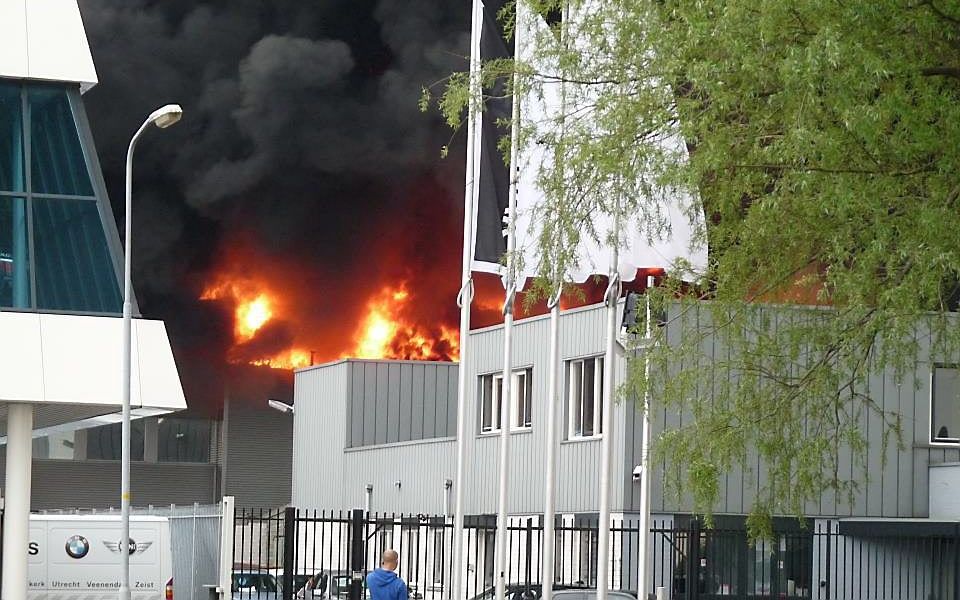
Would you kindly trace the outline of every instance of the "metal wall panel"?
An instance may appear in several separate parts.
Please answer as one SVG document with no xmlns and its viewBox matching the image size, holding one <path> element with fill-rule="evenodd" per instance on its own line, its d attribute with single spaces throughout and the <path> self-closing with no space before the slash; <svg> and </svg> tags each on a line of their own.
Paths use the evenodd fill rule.
<svg viewBox="0 0 960 600">
<path fill-rule="evenodd" d="M 351 434 L 338 448 L 335 439 L 322 442 L 330 458 L 319 465 L 324 483 L 309 484 L 300 479 L 305 458 L 295 450 L 297 464 L 293 503 L 306 508 L 351 508 L 363 504 L 363 491 L 367 483 L 373 484 L 376 510 L 427 512 L 441 506 L 444 480 L 455 479 L 456 444 L 452 441 L 456 426 L 457 365 L 448 363 L 413 363 L 390 361 L 349 361 L 297 372 L 297 437 L 308 422 L 342 427 Z M 514 368 L 532 367 L 532 429 L 511 435 L 510 512 L 521 515 L 542 511 L 545 465 L 549 318 L 537 317 L 518 321 L 515 332 Z M 472 514 L 494 513 L 496 509 L 497 473 L 499 436 L 479 434 L 477 394 L 478 376 L 502 370 L 502 326 L 471 332 L 468 393 L 463 408 L 467 413 L 466 466 L 467 471 L 466 510 Z M 565 440 L 558 451 L 559 512 L 596 512 L 599 489 L 600 440 Z M 601 306 L 564 312 L 561 345 L 563 361 L 604 353 L 604 312 Z M 624 414 L 631 403 L 619 402 L 614 407 L 613 469 L 611 493 L 614 511 L 620 510 L 633 465 L 625 466 L 626 438 L 633 444 L 633 432 L 624 432 Z M 332 371 L 342 369 L 355 388 L 342 397 L 343 406 L 338 405 Z M 329 405 L 322 411 L 313 408 L 303 409 L 318 386 L 327 391 Z M 387 415 L 384 438 L 367 435 L 375 413 Z M 393 402 L 398 401 L 397 444 L 392 437 Z M 363 414 L 364 426 L 342 423 L 353 414 Z M 384 409 L 369 412 L 369 397 Z M 619 382 L 624 375 L 623 360 L 616 364 Z M 370 369 L 387 373 L 384 378 L 368 375 Z M 435 436 L 433 443 L 415 443 L 428 436 Z M 394 377 L 389 370 L 398 368 L 400 373 Z"/>
<path fill-rule="evenodd" d="M 346 447 L 351 448 L 455 436 L 456 390 L 457 366 L 452 363 L 430 362 L 367 360 L 347 360 L 352 384 L 345 411 L 349 422 Z"/>
<path fill-rule="evenodd" d="M 928 516 L 928 467 L 933 465 L 960 460 L 960 448 L 932 446 L 929 442 L 930 396 L 930 373 L 935 362 L 957 362 L 957 357 L 932 356 L 924 335 L 920 335 L 921 350 L 913 371 L 908 371 L 899 382 L 890 368 L 873 373 L 860 391 L 871 396 L 880 411 L 900 413 L 903 420 L 903 448 L 898 448 L 894 438 L 883 453 L 881 416 L 874 412 L 863 411 L 860 425 L 868 444 L 863 464 L 847 449 L 840 450 L 840 476 L 857 480 L 859 488 L 851 503 L 844 493 L 825 492 L 819 501 L 808 502 L 804 509 L 808 516 L 922 517 Z M 759 489 L 766 481 L 766 470 L 753 452 L 749 454 L 746 467 L 735 467 L 721 479 L 721 502 L 715 507 L 716 513 L 741 514 L 749 512 Z M 691 508 L 689 499 L 663 495 L 661 464 L 652 486 L 652 507 L 668 512 L 688 512 Z M 692 310 L 681 319 L 676 312 L 671 314 L 671 328 L 667 333 L 667 341 L 676 343 L 683 327 L 697 327 L 706 322 L 706 316 Z M 666 428 L 682 427 L 689 417 L 680 411 L 668 411 L 661 406 L 655 412 L 654 437 Z M 711 359 L 728 359 L 728 350 L 711 339 L 706 339 L 702 348 L 702 355 Z M 639 442 L 627 447 L 627 462 L 636 464 L 639 458 Z M 629 488 L 625 510 L 638 509 L 638 499 L 629 497 Z M 776 319 L 792 318 L 781 308 L 776 308 Z M 636 416 L 635 436 L 640 434 L 640 419 Z M 710 390 L 697 390 L 701 394 L 709 394 Z"/>
<path fill-rule="evenodd" d="M 455 433 L 456 365 L 451 363 L 359 360 L 352 359 L 301 370 L 296 373 L 295 394 L 295 428 L 293 500 L 298 507 L 335 508 L 355 508 L 353 496 L 366 485 L 365 472 L 379 473 L 387 479 L 374 481 L 378 493 L 399 480 L 393 474 L 360 464 L 352 456 L 359 450 L 372 462 L 414 469 L 437 490 L 445 478 L 453 478 L 453 474 L 437 471 L 447 457 L 416 463 L 424 451 L 397 450 L 428 436 L 441 441 Z M 410 484 L 404 499 L 413 498 L 424 485 Z M 435 490 L 431 502 L 439 502 L 439 492 Z M 400 456 L 413 458 L 400 461 Z"/>
<path fill-rule="evenodd" d="M 361 373 L 351 371 L 350 363 L 341 362 L 306 369 L 295 372 L 295 396 L 292 499 L 292 505 L 300 507 L 313 507 L 330 509 L 339 505 L 343 474 L 342 459 L 348 438 L 357 434 L 357 423 L 362 421 L 348 412 L 348 407 L 353 406 L 351 391 Z"/>
<path fill-rule="evenodd" d="M 447 365 L 446 379 L 427 364 L 389 363 L 385 379 L 387 391 L 381 390 L 380 379 L 355 374 L 348 379 L 361 386 L 377 385 L 387 417 L 384 445 L 343 453 L 348 444 L 330 447 L 332 461 L 346 465 L 333 476 L 337 482 L 355 482 L 341 494 L 313 495 L 305 506 L 323 508 L 355 506 L 363 483 L 374 483 L 378 503 L 392 497 L 384 494 L 398 480 L 403 483 L 395 499 L 404 510 L 426 511 L 438 502 L 440 481 L 455 478 L 450 461 L 455 461 L 455 445 L 448 440 L 455 434 L 456 365 Z M 891 445 L 882 457 L 879 416 L 864 413 L 861 424 L 870 444 L 865 473 L 849 452 L 841 452 L 841 474 L 859 479 L 861 487 L 851 503 L 841 494 L 828 492 L 804 508 L 808 516 L 854 516 L 925 517 L 928 513 L 928 465 L 960 460 L 960 448 L 931 447 L 929 442 L 930 374 L 932 362 L 951 362 L 924 349 L 915 369 L 899 381 L 887 370 L 870 377 L 865 389 L 884 411 L 898 411 L 903 417 L 903 449 Z M 511 435 L 509 510 L 517 515 L 542 512 L 546 448 L 547 377 L 549 354 L 549 317 L 522 319 L 515 324 L 514 368 L 533 368 L 533 429 Z M 503 330 L 499 325 L 471 332 L 466 371 L 468 393 L 462 408 L 467 416 L 466 462 L 467 514 L 488 514 L 496 511 L 498 436 L 479 434 L 478 377 L 502 370 Z M 559 449 L 557 510 L 561 512 L 590 512 L 598 510 L 599 440 L 563 440 Z M 631 399 L 620 399 L 614 409 L 612 510 L 627 512 L 639 509 L 639 486 L 632 481 L 632 468 L 640 462 L 641 420 Z M 604 307 L 593 306 L 562 313 L 559 351 L 562 361 L 604 353 Z M 767 474 L 753 452 L 744 467 L 736 467 L 722 477 L 720 503 L 714 508 L 719 515 L 748 513 Z M 654 511 L 668 513 L 690 512 L 689 498 L 676 498 L 663 490 L 663 464 L 656 464 L 651 475 L 651 505 Z M 321 417 L 352 431 L 354 440 L 366 439 L 366 426 L 342 422 L 354 411 L 361 415 L 366 389 L 340 396 L 348 405 Z M 668 410 L 654 395 L 653 438 L 666 429 L 683 426 L 690 417 L 677 409 Z M 684 327 L 703 327 L 707 317 L 695 310 L 672 322 L 667 332 L 667 341 L 677 341 Z M 702 360 L 727 360 L 729 351 L 709 338 L 703 341 Z M 416 450 L 393 441 L 418 440 L 429 434 L 439 436 L 435 443 L 415 444 Z M 621 356 L 617 365 L 617 381 L 623 381 L 626 363 Z M 391 422 L 395 414 L 398 421 L 395 439 Z M 560 429 L 566 434 L 566 416 L 561 417 Z M 298 403 L 302 379 L 305 372 L 298 373 Z M 332 397 L 335 387 L 328 382 L 324 387 Z M 350 368 L 368 369 L 359 361 Z M 439 408 L 444 393 L 446 412 Z M 561 406 L 566 395 L 561 386 Z M 694 365 L 676 365 L 677 370 Z M 435 393 L 438 401 L 428 404 Z M 710 388 L 697 391 L 709 395 Z"/>
<path fill-rule="evenodd" d="M 374 484 L 371 510 L 375 512 L 424 514 L 437 515 L 444 513 L 444 481 L 455 479 L 455 440 L 439 440 L 405 442 L 384 447 L 347 449 L 342 455 L 343 483 L 339 504 L 323 507 L 344 510 L 365 507 L 367 484 Z"/>
<path fill-rule="evenodd" d="M 31 510 L 107 509 L 120 506 L 120 461 L 50 460 L 33 460 L 32 473 Z M 133 462 L 131 468 L 131 482 L 132 504 L 136 506 L 179 504 L 177 505 L 208 504 L 216 502 L 217 468 L 214 464 L 162 463 Z M 5 471 L 5 453 L 0 452 L 0 475 Z"/>
<path fill-rule="evenodd" d="M 291 415 L 267 408 L 257 409 L 237 407 L 230 405 L 227 439 L 228 454 L 226 470 L 226 495 L 235 496 L 237 507 L 278 507 L 287 505 L 291 499 L 292 469 L 291 458 L 293 450 L 293 419 Z"/>
<path fill-rule="evenodd" d="M 543 510 L 545 484 L 546 425 L 549 359 L 549 316 L 519 320 L 514 328 L 513 368 L 532 367 L 533 402 L 531 431 L 513 434 L 511 439 L 508 506 L 511 514 L 536 513 Z M 600 444 L 598 439 L 586 440 L 565 440 L 561 442 L 558 457 L 557 512 L 588 512 L 597 510 L 599 491 Z M 495 513 L 498 475 L 499 436 L 480 435 L 477 423 L 479 386 L 471 383 L 464 408 L 470 416 L 468 423 L 473 424 L 467 439 L 468 472 L 471 487 L 484 493 L 468 493 L 467 512 L 471 514 Z M 560 361 L 603 354 L 604 350 L 605 320 L 602 306 L 566 311 L 561 315 Z M 503 327 L 498 326 L 475 331 L 471 335 L 466 376 L 475 383 L 481 375 L 502 371 Z M 620 510 L 623 502 L 624 478 L 624 402 L 614 405 L 613 471 L 611 475 L 612 511 Z M 563 386 L 559 386 L 561 407 L 565 405 Z M 561 417 L 562 438 L 566 433 L 565 418 Z M 617 364 L 618 380 L 622 380 L 622 364 Z"/>
</svg>

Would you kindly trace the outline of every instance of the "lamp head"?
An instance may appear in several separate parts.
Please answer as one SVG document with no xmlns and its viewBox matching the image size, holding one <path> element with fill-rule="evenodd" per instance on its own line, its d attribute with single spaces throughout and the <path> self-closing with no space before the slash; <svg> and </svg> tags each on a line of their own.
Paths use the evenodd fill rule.
<svg viewBox="0 0 960 600">
<path fill-rule="evenodd" d="M 287 414 L 292 414 L 296 411 L 294 406 L 278 400 L 272 399 L 268 399 L 267 403 L 269 407 L 284 413 Z"/>
<path fill-rule="evenodd" d="M 182 116 L 182 109 L 180 105 L 176 104 L 168 104 L 156 110 L 148 117 L 148 121 L 154 124 L 161 129 L 166 128 L 178 122 Z"/>
</svg>

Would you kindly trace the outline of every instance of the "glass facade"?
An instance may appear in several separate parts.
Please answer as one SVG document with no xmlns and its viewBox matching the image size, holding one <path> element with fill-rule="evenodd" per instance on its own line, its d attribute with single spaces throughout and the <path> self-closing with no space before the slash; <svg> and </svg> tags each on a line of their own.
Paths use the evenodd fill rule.
<svg viewBox="0 0 960 600">
<path fill-rule="evenodd" d="M 78 91 L 61 85 L 0 81 L 0 307 L 27 310 L 117 314 L 121 312 L 122 300 L 116 257 L 111 252 L 105 225 L 111 217 L 106 197 L 96 191 L 91 165 L 84 150 L 84 140 L 91 140 L 81 113 L 82 107 Z"/>
<path fill-rule="evenodd" d="M 113 424 L 96 427 L 87 430 L 87 453 L 86 458 L 96 460 L 120 460 L 122 447 L 122 427 L 120 423 Z M 144 422 L 141 418 L 131 421 L 130 440 L 130 456 L 132 461 L 142 461 L 144 457 Z"/>
<path fill-rule="evenodd" d="M 144 460 L 148 454 L 155 457 L 158 462 L 210 463 L 213 422 L 206 419 L 170 417 L 159 417 L 153 422 L 149 419 L 136 419 L 131 422 L 131 459 L 137 461 Z M 77 458 L 99 460 L 121 460 L 121 423 L 114 423 L 86 429 L 86 455 Z M 147 427 L 155 427 L 155 436 L 147 436 Z M 146 447 L 147 443 L 151 444 L 149 452 Z"/>
<path fill-rule="evenodd" d="M 160 417 L 158 427 L 158 461 L 163 462 L 180 462 L 205 463 L 210 461 L 211 434 L 212 422 L 208 420 L 166 417 Z"/>
</svg>

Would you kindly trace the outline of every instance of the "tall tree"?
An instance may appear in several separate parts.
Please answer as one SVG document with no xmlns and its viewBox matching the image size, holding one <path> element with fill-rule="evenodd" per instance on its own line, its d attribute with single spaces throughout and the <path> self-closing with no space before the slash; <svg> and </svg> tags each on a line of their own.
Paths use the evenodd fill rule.
<svg viewBox="0 0 960 600">
<path fill-rule="evenodd" d="M 597 211 L 640 215 L 650 236 L 670 233 L 659 206 L 664 193 L 686 192 L 701 201 L 711 260 L 693 290 L 672 279 L 660 291 L 661 300 L 679 300 L 670 311 L 683 333 L 655 346 L 651 381 L 633 367 L 625 392 L 640 399 L 645 386 L 655 386 L 654 402 L 697 416 L 681 428 L 664 432 L 656 442 L 670 482 L 694 499 L 696 510 L 709 514 L 718 501 L 719 479 L 728 470 L 758 456 L 768 474 L 753 505 L 752 533 L 767 534 L 771 514 L 803 514 L 803 503 L 831 490 L 851 499 L 866 473 L 840 473 L 838 457 L 851 449 L 863 467 L 867 444 L 861 424 L 869 413 L 883 421 L 884 443 L 898 444 L 901 415 L 883 410 L 866 388 L 869 375 L 887 367 L 902 375 L 915 365 L 922 342 L 917 327 L 940 354 L 958 355 L 960 326 L 955 316 L 960 276 L 960 6 L 953 0 L 623 0 L 617 2 L 534 0 L 537 11 L 568 10 L 554 35 L 534 35 L 529 58 L 485 64 L 483 77 L 489 81 L 517 69 L 527 96 L 543 95 L 545 87 L 562 82 L 564 108 L 551 118 L 524 121 L 524 142 L 549 146 L 551 159 L 540 166 L 539 179 L 549 201 L 560 203 L 542 230 L 542 273 L 547 277 L 577 260 L 574 250 L 580 235 L 603 235 L 586 226 Z M 469 102 L 465 76 L 451 78 L 440 103 L 449 120 L 457 124 Z M 707 339 L 727 349 L 723 359 L 703 356 Z"/>
</svg>

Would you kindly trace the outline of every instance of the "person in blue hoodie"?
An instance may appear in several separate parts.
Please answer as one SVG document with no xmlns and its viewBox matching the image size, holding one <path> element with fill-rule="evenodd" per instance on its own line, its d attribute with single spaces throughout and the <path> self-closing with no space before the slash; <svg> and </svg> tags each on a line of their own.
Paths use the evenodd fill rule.
<svg viewBox="0 0 960 600">
<path fill-rule="evenodd" d="M 408 590 L 406 585 L 400 577 L 395 572 L 398 565 L 398 553 L 392 549 L 388 549 L 383 552 L 381 559 L 381 567 L 368 574 L 366 583 L 372 600 L 408 600 Z"/>
</svg>

